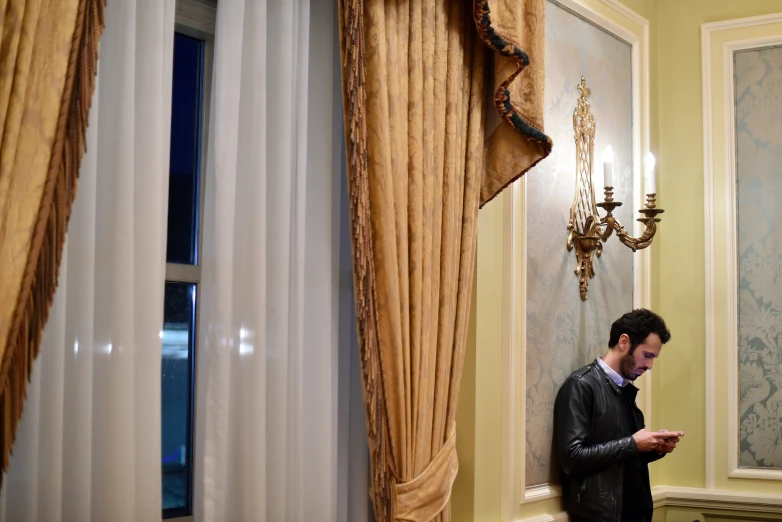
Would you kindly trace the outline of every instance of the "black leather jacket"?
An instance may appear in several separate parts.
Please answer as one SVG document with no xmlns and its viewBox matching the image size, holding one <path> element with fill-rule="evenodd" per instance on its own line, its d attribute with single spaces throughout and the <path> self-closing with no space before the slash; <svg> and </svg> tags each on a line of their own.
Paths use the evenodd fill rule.
<svg viewBox="0 0 782 522">
<path fill-rule="evenodd" d="M 663 456 L 656 453 L 638 453 L 636 444 L 631 435 L 620 438 L 621 429 L 620 408 L 618 399 L 621 391 L 596 361 L 570 375 L 562 385 L 555 402 L 554 423 L 556 452 L 562 472 L 562 485 L 565 508 L 571 515 L 600 522 L 620 522 L 622 513 L 624 462 L 637 455 L 641 459 L 643 471 L 648 473 L 646 464 Z M 645 498 L 640 500 L 648 503 L 651 514 L 651 494 L 646 474 Z M 634 406 L 637 425 L 644 426 L 642 411 Z"/>
</svg>

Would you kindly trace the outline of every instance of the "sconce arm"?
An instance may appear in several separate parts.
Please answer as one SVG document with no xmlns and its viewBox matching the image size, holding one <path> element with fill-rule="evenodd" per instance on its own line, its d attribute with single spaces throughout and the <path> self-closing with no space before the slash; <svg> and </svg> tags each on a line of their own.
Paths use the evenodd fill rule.
<svg viewBox="0 0 782 522">
<path fill-rule="evenodd" d="M 656 208 L 653 193 L 647 196 L 647 206 L 639 211 L 643 215 L 636 220 L 645 225 L 644 231 L 640 237 L 636 238 L 630 235 L 626 229 L 616 220 L 610 214 L 600 221 L 611 222 L 613 228 L 619 240 L 626 246 L 632 249 L 633 252 L 649 247 L 657 230 L 657 223 L 662 220 L 656 216 L 664 212 L 663 209 Z"/>
<path fill-rule="evenodd" d="M 656 223 L 662 221 L 657 216 L 665 211 L 656 207 L 656 194 L 647 194 L 647 199 L 645 207 L 638 212 L 643 215 L 636 220 L 645 225 L 644 231 L 640 237 L 636 238 L 630 235 L 628 232 L 614 216 L 612 212 L 617 206 L 621 206 L 622 203 L 614 201 L 612 197 L 612 187 L 606 187 L 606 200 L 596 206 L 603 208 L 607 212 L 605 217 L 600 220 L 601 226 L 605 226 L 605 230 L 600 233 L 603 242 L 607 241 L 611 234 L 615 231 L 618 238 L 624 245 L 632 249 L 633 252 L 650 246 L 656 233 L 657 227 Z"/>
<path fill-rule="evenodd" d="M 651 245 L 652 241 L 657 229 L 656 222 L 661 221 L 658 219 L 639 218 L 638 221 L 645 224 L 645 228 L 641 236 L 637 238 L 631 236 L 623 226 L 618 221 L 614 220 L 613 227 L 616 232 L 617 237 L 624 245 L 628 247 L 634 252 L 638 250 L 646 248 Z"/>
<path fill-rule="evenodd" d="M 610 212 L 608 215 L 600 220 L 601 226 L 605 227 L 603 231 L 600 234 L 601 238 L 604 243 L 610 238 L 616 228 L 617 231 L 622 228 Z M 617 229 L 616 227 L 620 227 Z"/>
</svg>

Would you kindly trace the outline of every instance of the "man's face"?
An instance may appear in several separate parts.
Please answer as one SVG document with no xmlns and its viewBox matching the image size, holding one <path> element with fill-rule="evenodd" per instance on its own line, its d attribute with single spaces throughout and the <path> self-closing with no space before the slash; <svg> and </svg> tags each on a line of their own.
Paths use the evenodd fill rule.
<svg viewBox="0 0 782 522">
<path fill-rule="evenodd" d="M 620 350 L 623 355 L 621 362 L 621 373 L 624 378 L 633 381 L 646 371 L 652 369 L 654 361 L 659 355 L 662 348 L 662 343 L 659 337 L 656 333 L 651 333 L 643 342 L 636 347 L 632 354 L 630 353 L 631 343 L 629 337 L 625 333 L 620 337 L 619 346 Z"/>
</svg>

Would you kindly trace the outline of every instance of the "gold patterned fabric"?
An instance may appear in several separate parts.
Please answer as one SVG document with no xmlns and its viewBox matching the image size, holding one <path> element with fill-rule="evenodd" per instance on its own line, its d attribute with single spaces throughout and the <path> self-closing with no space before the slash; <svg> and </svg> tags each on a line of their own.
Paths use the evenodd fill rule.
<svg viewBox="0 0 782 522">
<path fill-rule="evenodd" d="M 492 102 L 496 111 L 487 112 L 488 122 L 483 155 L 484 159 L 481 177 L 481 207 L 506 187 L 550 154 L 553 142 L 543 131 L 545 28 L 545 0 L 477 0 L 473 3 L 476 26 L 483 41 L 494 53 L 490 75 Z"/>
<path fill-rule="evenodd" d="M 84 153 L 84 137 L 97 64 L 98 42 L 103 26 L 103 0 L 0 0 L 0 391 L 2 470 L 6 471 L 17 425 L 21 417 L 26 386 L 54 294 L 70 209 L 75 193 L 79 164 Z"/>
<path fill-rule="evenodd" d="M 340 0 L 340 27 L 356 305 L 372 472 L 371 492 L 377 521 L 450 521 L 450 491 L 459 466 L 455 448 L 455 417 L 464 353 L 476 250 L 478 208 L 551 152 L 551 140 L 542 133 L 542 65 L 544 0 L 454 2 L 446 0 Z"/>
</svg>

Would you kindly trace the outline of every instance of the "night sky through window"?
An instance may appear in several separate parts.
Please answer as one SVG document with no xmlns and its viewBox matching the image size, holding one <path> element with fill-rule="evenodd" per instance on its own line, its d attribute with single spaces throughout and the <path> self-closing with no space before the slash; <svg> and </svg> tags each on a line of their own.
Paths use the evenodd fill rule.
<svg viewBox="0 0 782 522">
<path fill-rule="evenodd" d="M 198 211 L 202 101 L 203 55 L 204 41 L 177 33 L 175 37 L 174 55 L 171 131 L 167 261 L 171 263 L 197 264 Z"/>
</svg>

